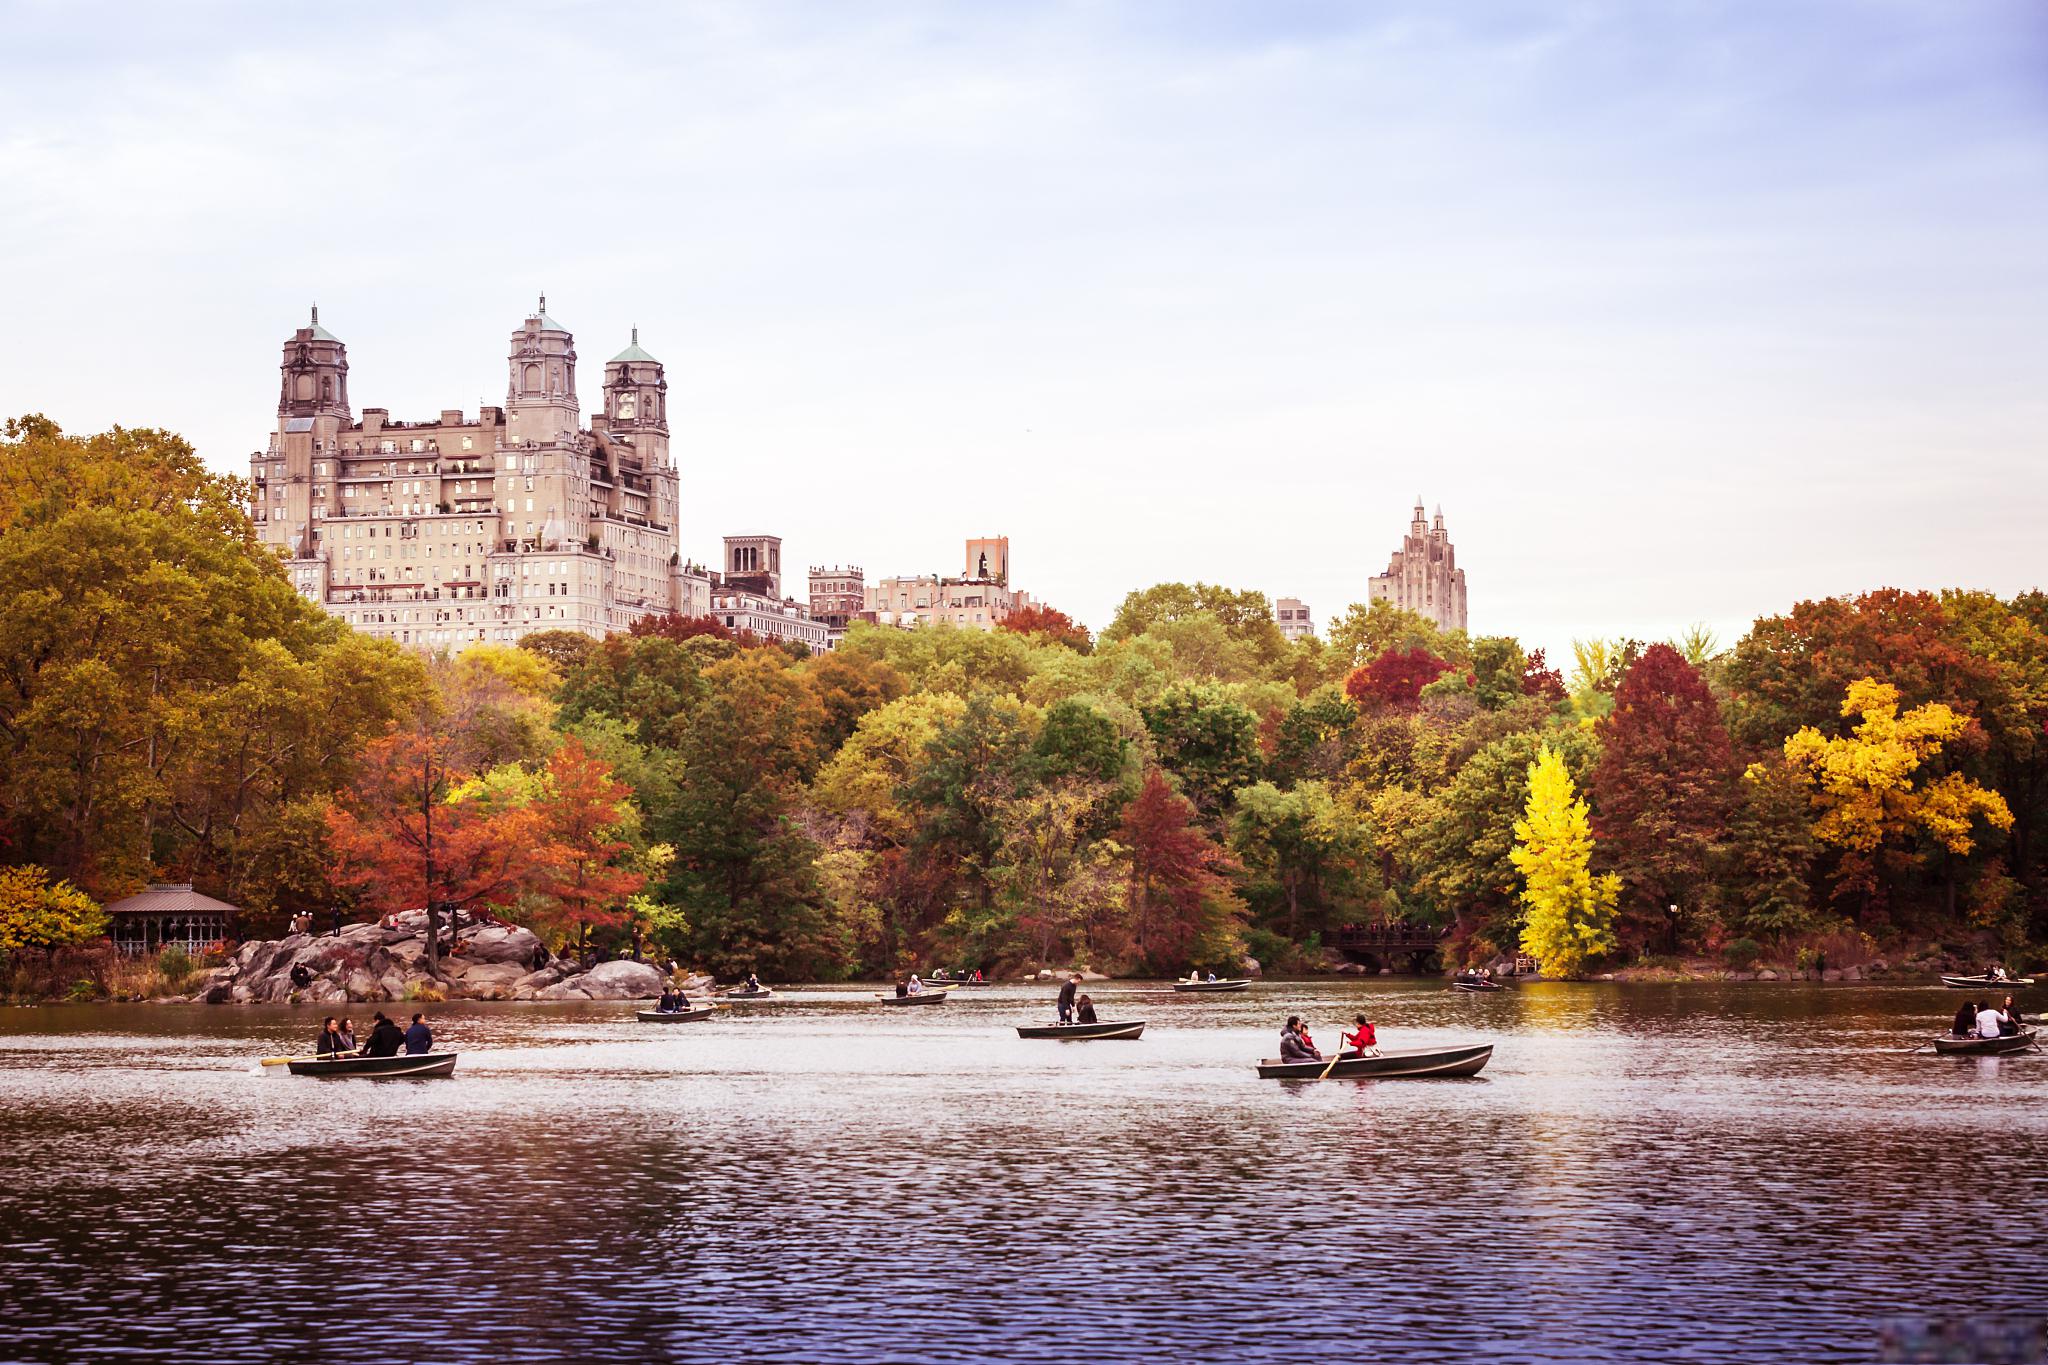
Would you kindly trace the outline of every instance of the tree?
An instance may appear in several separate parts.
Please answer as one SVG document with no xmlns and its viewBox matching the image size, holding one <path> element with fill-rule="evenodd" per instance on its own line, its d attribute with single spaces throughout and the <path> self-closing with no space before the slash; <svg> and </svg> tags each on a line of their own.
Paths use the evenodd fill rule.
<svg viewBox="0 0 2048 1365">
<path fill-rule="evenodd" d="M 1232 793 L 1256 780 L 1260 764 L 1257 716 L 1215 687 L 1176 687 L 1141 711 L 1163 766 L 1178 777 L 1199 810 L 1209 817 L 1219 817 L 1227 808 Z"/>
<path fill-rule="evenodd" d="M 1107 782 L 1116 779 L 1123 771 L 1129 745 L 1110 718 L 1090 703 L 1073 697 L 1056 702 L 1046 710 L 1033 750 L 1043 776 L 1053 779 L 1071 777 Z"/>
<path fill-rule="evenodd" d="M 1641 949 L 1655 936 L 1669 952 L 1681 950 L 1681 920 L 1690 918 L 1696 931 L 1707 911 L 1711 861 L 1735 802 L 1735 766 L 1719 706 L 1697 669 L 1668 644 L 1654 644 L 1629 666 L 1614 691 L 1614 708 L 1596 727 L 1602 750 L 1589 787 L 1595 813 L 1593 824 L 1607 866 L 1619 874 L 1625 891 L 1624 916 L 1633 946 Z"/>
<path fill-rule="evenodd" d="M 538 655 L 549 663 L 558 675 L 565 676 L 583 663 L 598 646 L 597 639 L 578 631 L 557 629 L 531 633 L 522 637 L 517 643 L 518 648 Z"/>
<path fill-rule="evenodd" d="M 1471 650 L 1463 632 L 1445 632 L 1421 614 L 1397 607 L 1382 598 L 1367 604 L 1353 604 L 1332 622 L 1328 630 L 1328 661 L 1338 678 L 1388 652 L 1403 653 L 1418 649 L 1460 666 L 1471 662 Z"/>
<path fill-rule="evenodd" d="M 1781 937 L 1805 930 L 1812 924 L 1809 878 L 1816 850 L 1808 818 L 1809 796 L 1804 776 L 1778 758 L 1752 765 L 1738 785 L 1740 799 L 1731 819 L 1727 842 L 1720 858 L 1722 895 L 1731 927 L 1750 938 Z"/>
<path fill-rule="evenodd" d="M 1269 886 L 1284 909 L 1283 928 L 1289 939 L 1299 942 L 1307 930 L 1327 928 L 1333 906 L 1360 904 L 1362 885 L 1369 878 L 1374 856 L 1366 827 L 1357 814 L 1341 805 L 1323 782 L 1306 781 L 1285 792 L 1268 782 L 1255 783 L 1238 792 L 1229 832 L 1232 850 L 1257 879 Z M 1304 907 L 1313 912 L 1313 924 L 1304 920 Z"/>
<path fill-rule="evenodd" d="M 1803 727 L 1784 742 L 1784 760 L 1811 787 L 1817 840 L 1856 855 L 1871 855 L 1885 843 L 1924 838 L 1951 855 L 1966 855 L 1974 848 L 1974 824 L 1980 818 L 1998 830 L 2010 828 L 2013 817 L 2003 797 L 1955 771 L 1922 781 L 1918 772 L 1964 730 L 1967 722 L 1947 705 L 1931 701 L 1900 714 L 1898 688 L 1867 677 L 1850 683 L 1840 709 L 1843 717 L 1861 717 L 1850 736 L 1825 737 L 1813 727 Z M 1949 897 L 1953 912 L 1954 880 L 1951 876 Z"/>
<path fill-rule="evenodd" d="M 1592 875 L 1590 868 L 1594 845 L 1586 803 L 1576 796 L 1571 778 L 1559 754 L 1545 745 L 1529 770 L 1529 797 L 1524 818 L 1514 826 L 1517 843 L 1510 856 L 1525 882 L 1521 897 L 1529 910 L 1521 938 L 1522 950 L 1542 963 L 1545 970 L 1561 976 L 1577 976 L 1588 958 L 1615 950 L 1612 924 L 1620 879 L 1613 874 Z"/>
<path fill-rule="evenodd" d="M 1096 808 L 1105 802 L 1109 790 L 1104 783 L 1074 779 L 1024 790 L 1007 800 L 999 822 L 1003 840 L 989 871 L 1002 915 L 998 922 L 974 924 L 971 939 L 977 961 L 1001 953 L 1014 933 L 1014 945 L 1039 963 L 1069 958 L 1077 950 L 1117 952 L 1122 946 L 1116 936 L 1103 934 L 1125 897 L 1115 843 L 1091 837 Z M 948 918 L 949 929 L 972 923 L 964 906 Z"/>
<path fill-rule="evenodd" d="M 584 661 L 565 675 L 558 693 L 561 723 L 573 725 L 594 714 L 610 715 L 632 726 L 637 742 L 650 748 L 677 748 L 692 709 L 702 701 L 706 691 L 697 657 L 686 644 L 658 634 L 641 636 L 614 634 L 603 639 Z"/>
<path fill-rule="evenodd" d="M 1446 660 L 1418 647 L 1403 652 L 1386 651 L 1350 674 L 1345 683 L 1345 693 L 1361 707 L 1414 707 L 1424 688 L 1446 673 L 1452 667 Z"/>
<path fill-rule="evenodd" d="M 1148 633 L 1154 626 L 1206 614 L 1216 619 L 1231 638 L 1252 646 L 1262 661 L 1276 661 L 1284 652 L 1287 644 L 1274 618 L 1269 598 L 1254 590 L 1233 590 L 1210 584 L 1162 583 L 1126 596 L 1110 626 L 1101 633 L 1100 643 L 1106 644 Z"/>
<path fill-rule="evenodd" d="M 587 946 L 590 930 L 625 923 L 631 912 L 626 901 L 646 883 L 645 874 L 627 865 L 633 843 L 624 835 L 639 822 L 627 787 L 614 779 L 609 767 L 573 736 L 566 739 L 548 759 L 536 804 L 543 844 L 533 852 L 537 871 L 535 890 L 552 902 L 557 919 L 574 928 Z"/>
<path fill-rule="evenodd" d="M 958 718 L 944 725 L 927 746 L 923 766 L 902 793 L 921 813 L 915 844 L 920 851 L 942 857 L 947 873 L 965 878 L 970 906 L 985 920 L 993 906 L 994 884 L 991 874 L 1005 841 L 1004 816 L 1031 784 L 1030 759 L 1034 738 L 1030 717 L 1020 704 L 982 692 L 971 697 Z"/>
<path fill-rule="evenodd" d="M 52 880 L 44 868 L 34 865 L 0 866 L 0 954 L 32 950 L 47 951 L 88 941 L 107 932 L 107 916 L 93 899 L 64 880 Z"/>
<path fill-rule="evenodd" d="M 1032 604 L 1011 613 L 999 623 L 999 629 L 1061 645 L 1084 654 L 1092 648 L 1092 640 L 1088 631 L 1063 612 L 1043 604 Z"/>
<path fill-rule="evenodd" d="M 1161 771 L 1149 769 L 1137 796 L 1127 808 L 1116 838 L 1128 860 L 1129 929 L 1136 958 L 1149 971 L 1163 975 L 1189 963 L 1234 964 L 1241 953 L 1242 907 L 1232 887 L 1233 860 L 1198 826 L 1194 806 L 1171 789 Z"/>
<path fill-rule="evenodd" d="M 531 885 L 544 835 L 543 822 L 533 806 L 448 800 L 460 777 L 450 772 L 446 741 L 415 731 L 403 731 L 370 743 L 355 781 L 326 812 L 335 881 L 356 891 L 369 906 L 391 914 L 422 906 L 426 910 L 428 971 L 438 975 L 440 914 L 470 906 L 510 907 Z"/>
<path fill-rule="evenodd" d="M 864 715 L 904 695 L 908 683 L 888 662 L 866 656 L 833 651 L 809 660 L 803 668 L 826 716 L 826 724 L 819 740 L 824 753 L 834 752 L 844 743 Z"/>
</svg>

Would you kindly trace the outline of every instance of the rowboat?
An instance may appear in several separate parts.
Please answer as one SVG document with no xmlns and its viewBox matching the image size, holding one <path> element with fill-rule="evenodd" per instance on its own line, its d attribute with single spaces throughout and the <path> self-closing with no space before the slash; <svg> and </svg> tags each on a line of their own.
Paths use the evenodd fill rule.
<svg viewBox="0 0 2048 1365">
<path fill-rule="evenodd" d="M 1052 1038 L 1072 1040 L 1117 1039 L 1136 1039 L 1142 1034 L 1146 1020 L 1137 1021 L 1061 1024 L 1034 1026 L 1018 1026 L 1017 1033 L 1020 1038 Z"/>
<path fill-rule="evenodd" d="M 1973 976 L 1958 976 L 1944 975 L 1940 978 L 1944 986 L 1955 989 L 1982 989 L 1991 991 L 2031 987 L 2035 984 L 2035 979 L 2030 977 L 2015 977 L 1999 978 L 1981 975 Z"/>
<path fill-rule="evenodd" d="M 1966 1038 L 1946 1036 L 1934 1039 L 1935 1052 L 1945 1055 L 1996 1055 L 2025 1051 L 2034 1044 L 2038 1030 L 2028 1028 L 2015 1035 L 2005 1035 L 1995 1038 Z"/>
<path fill-rule="evenodd" d="M 1332 1068 L 1329 1061 L 1285 1062 L 1265 1058 L 1257 1065 L 1260 1078 L 1314 1080 L 1328 1072 L 1331 1077 L 1388 1079 L 1405 1078 L 1469 1077 L 1478 1073 L 1489 1062 L 1494 1045 L 1475 1044 L 1444 1048 L 1384 1049 L 1376 1056 L 1361 1056 L 1355 1052 L 1344 1052 Z"/>
<path fill-rule="evenodd" d="M 444 1077 L 452 1075 L 458 1057 L 457 1053 L 424 1053 L 377 1057 L 342 1055 L 307 1059 L 293 1058 L 286 1063 L 293 1076 L 347 1077 L 360 1076 L 385 1077 Z"/>
<path fill-rule="evenodd" d="M 1231 979 L 1225 980 L 1196 982 L 1176 981 L 1172 983 L 1173 991 L 1184 993 L 1199 993 L 1203 992 L 1216 993 L 1242 991 L 1247 990 L 1252 983 L 1250 979 Z"/>
<path fill-rule="evenodd" d="M 911 1006 L 943 1004 L 948 996 L 949 991 L 928 989 L 919 994 L 900 996 L 892 995 L 876 995 L 876 999 L 883 1004 L 893 1006 Z"/>
<path fill-rule="evenodd" d="M 675 1023 L 701 1020 L 710 1017 L 717 1012 L 714 1006 L 701 1006 L 695 1008 L 678 1011 L 638 1011 L 636 1016 L 639 1021 L 645 1023 Z"/>
<path fill-rule="evenodd" d="M 762 1000 L 774 998 L 774 992 L 766 987 L 754 990 L 735 989 L 721 992 L 719 998 L 730 1000 Z"/>
<path fill-rule="evenodd" d="M 1505 988 L 1499 982 L 1474 978 L 1460 978 L 1451 980 L 1450 986 L 1454 989 L 1477 992 L 1488 991 L 1497 991 Z"/>
</svg>

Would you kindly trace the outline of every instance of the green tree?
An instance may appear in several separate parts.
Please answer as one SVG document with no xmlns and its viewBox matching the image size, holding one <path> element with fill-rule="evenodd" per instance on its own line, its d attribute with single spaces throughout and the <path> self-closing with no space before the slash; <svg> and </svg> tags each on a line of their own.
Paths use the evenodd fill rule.
<svg viewBox="0 0 2048 1365">
<path fill-rule="evenodd" d="M 1127 594 L 1110 625 L 1101 633 L 1098 644 L 1107 644 L 1148 633 L 1158 626 L 1206 615 L 1215 619 L 1229 638 L 1250 646 L 1263 663 L 1280 659 L 1287 645 L 1273 616 L 1272 606 L 1265 594 L 1252 590 L 1234 590 L 1210 584 L 1169 582 Z"/>
<path fill-rule="evenodd" d="M 1183 789 L 1207 818 L 1217 818 L 1227 810 L 1231 794 L 1257 780 L 1260 764 L 1257 716 L 1213 686 L 1177 687 L 1141 710 L 1155 745 L 1161 764 L 1182 781 Z"/>
</svg>

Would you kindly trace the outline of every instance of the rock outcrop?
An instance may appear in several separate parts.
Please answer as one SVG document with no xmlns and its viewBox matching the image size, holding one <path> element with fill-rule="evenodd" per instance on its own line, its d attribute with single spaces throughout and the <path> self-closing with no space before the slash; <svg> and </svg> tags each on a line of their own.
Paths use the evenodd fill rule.
<svg viewBox="0 0 2048 1365">
<path fill-rule="evenodd" d="M 339 934 L 297 934 L 278 940 L 246 943 L 197 996 L 211 1003 L 277 1003 L 340 1004 L 440 997 L 478 1000 L 581 999 L 620 1000 L 656 997 L 664 979 L 656 969 L 641 962 L 611 961 L 585 970 L 577 963 L 552 958 L 538 937 L 525 928 L 496 922 L 466 928 L 458 946 L 451 947 L 445 927 L 439 976 L 428 973 L 424 911 L 393 916 L 389 922 L 346 924 Z"/>
</svg>

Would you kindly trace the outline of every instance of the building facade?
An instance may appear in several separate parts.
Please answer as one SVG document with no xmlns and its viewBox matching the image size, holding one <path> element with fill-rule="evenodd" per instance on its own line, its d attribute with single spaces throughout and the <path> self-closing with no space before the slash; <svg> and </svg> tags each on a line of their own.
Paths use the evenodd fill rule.
<svg viewBox="0 0 2048 1365">
<path fill-rule="evenodd" d="M 841 632 L 866 609 L 864 570 L 859 566 L 814 566 L 809 567 L 809 598 L 810 616 Z"/>
<path fill-rule="evenodd" d="M 1274 614 L 1282 634 L 1290 643 L 1313 635 L 1315 631 L 1311 609 L 1297 598 L 1279 598 L 1274 605 Z"/>
<path fill-rule="evenodd" d="M 530 632 L 562 628 L 600 636 L 646 616 L 681 609 L 677 536 L 678 477 L 670 455 L 666 379 L 661 363 L 634 340 L 604 366 L 603 408 L 584 426 L 576 386 L 577 354 L 571 334 L 546 314 L 545 300 L 510 336 L 506 406 L 482 408 L 473 419 L 452 408 L 427 421 L 393 421 L 386 409 L 350 407 L 346 346 L 314 317 L 284 344 L 276 429 L 266 449 L 251 455 L 252 511 L 260 539 L 282 551 L 300 592 L 364 632 L 423 648 L 457 648 L 479 641 L 511 642 Z"/>
<path fill-rule="evenodd" d="M 1448 538 L 1440 506 L 1432 524 L 1425 520 L 1423 504 L 1418 496 L 1409 530 L 1400 547 L 1393 552 L 1386 572 L 1369 580 L 1370 600 L 1383 601 L 1425 617 L 1444 630 L 1467 630 L 1467 594 L 1465 572 L 1456 566 L 1455 550 Z"/>
<path fill-rule="evenodd" d="M 965 543 L 963 574 L 958 577 L 935 575 L 881 578 L 865 591 L 866 609 L 863 615 L 879 624 L 912 627 L 943 622 L 965 628 L 990 630 L 1016 611 L 1033 604 L 1029 594 L 1010 587 L 1009 543 L 1006 536 L 968 539 Z"/>
<path fill-rule="evenodd" d="M 768 639 L 800 643 L 815 654 L 829 649 L 834 640 L 827 624 L 814 619 L 808 605 L 782 595 L 781 537 L 758 533 L 724 537 L 726 571 L 714 576 L 709 588 L 710 614 L 734 631 L 745 631 Z"/>
</svg>

